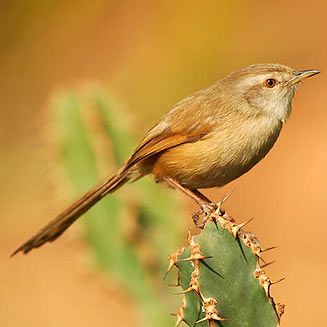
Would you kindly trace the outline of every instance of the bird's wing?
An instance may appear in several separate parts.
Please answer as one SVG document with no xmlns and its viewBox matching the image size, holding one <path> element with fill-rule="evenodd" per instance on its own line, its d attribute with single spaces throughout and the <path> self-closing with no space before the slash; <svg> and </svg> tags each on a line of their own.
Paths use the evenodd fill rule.
<svg viewBox="0 0 327 327">
<path fill-rule="evenodd" d="M 211 117 L 206 110 L 202 109 L 206 104 L 205 100 L 193 95 L 192 96 L 183 100 L 174 108 L 164 116 L 162 120 L 151 129 L 143 140 L 139 144 L 125 165 L 125 169 L 127 169 L 141 161 L 142 161 L 169 149 L 178 146 L 182 144 L 195 142 L 203 138 L 210 133 L 217 124 L 214 115 Z"/>
<path fill-rule="evenodd" d="M 128 161 L 127 167 L 130 167 L 135 164 L 148 158 L 160 153 L 161 152 L 185 143 L 190 143 L 195 142 L 203 137 L 208 134 L 205 129 L 198 130 L 191 133 L 173 133 L 169 134 L 164 132 L 164 133 L 160 135 L 156 135 L 141 142 L 132 155 Z"/>
</svg>

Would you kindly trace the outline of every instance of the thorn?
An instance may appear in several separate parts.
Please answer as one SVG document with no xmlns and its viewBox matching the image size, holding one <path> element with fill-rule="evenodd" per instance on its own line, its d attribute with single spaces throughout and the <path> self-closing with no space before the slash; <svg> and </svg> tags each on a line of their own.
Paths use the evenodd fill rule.
<svg viewBox="0 0 327 327">
<path fill-rule="evenodd" d="M 178 262 L 182 262 L 189 261 L 199 260 L 200 261 L 206 259 L 210 259 L 214 257 L 212 256 L 203 256 L 200 254 L 194 254 L 196 255 L 191 255 L 190 257 L 178 260 Z"/>
<path fill-rule="evenodd" d="M 202 256 L 201 254 L 197 254 L 195 255 L 191 255 L 190 257 L 183 259 L 178 260 L 178 262 L 192 261 L 197 260 L 209 259 L 213 257 L 211 256 Z"/>
<path fill-rule="evenodd" d="M 189 288 L 178 293 L 174 293 L 174 295 L 180 295 L 192 292 L 192 290 L 195 294 L 195 296 L 196 294 L 202 303 L 203 301 L 203 297 L 200 291 L 198 291 L 191 287 L 189 287 Z"/>
<path fill-rule="evenodd" d="M 217 275 L 222 278 L 224 278 L 223 276 L 211 267 L 208 263 L 203 260 L 200 260 L 201 263 L 211 271 Z"/>
<path fill-rule="evenodd" d="M 287 278 L 284 277 L 274 282 L 271 282 L 271 285 L 274 285 L 283 281 Z"/>
<path fill-rule="evenodd" d="M 260 260 L 265 264 L 267 264 L 267 262 L 260 256 L 258 256 L 259 260 Z"/>
<path fill-rule="evenodd" d="M 190 233 L 188 237 L 190 248 L 191 253 L 189 257 L 180 260 L 177 262 L 189 261 L 193 261 L 195 265 L 199 263 L 198 262 L 199 260 L 209 258 L 209 257 L 202 255 L 200 249 L 200 244 L 196 243 L 194 237 Z"/>
<path fill-rule="evenodd" d="M 199 292 L 195 291 L 195 293 L 199 298 L 202 303 L 203 301 L 203 297 L 200 291 Z"/>
<path fill-rule="evenodd" d="M 177 321 L 176 322 L 175 327 L 177 327 L 183 322 L 185 322 L 185 320 L 180 318 L 181 317 L 177 317 Z"/>
<path fill-rule="evenodd" d="M 164 281 L 168 275 L 169 271 L 170 273 L 171 268 L 169 266 L 168 268 L 164 275 L 162 279 L 162 281 Z M 169 270 L 169 268 L 170 268 L 170 269 Z"/>
<path fill-rule="evenodd" d="M 269 263 L 264 262 L 264 265 L 260 266 L 261 270 L 262 269 L 276 262 L 274 261 L 270 261 L 272 262 L 267 262 Z"/>
<path fill-rule="evenodd" d="M 254 217 L 251 218 L 245 222 L 238 225 L 239 229 L 241 229 L 249 223 L 254 220 Z"/>
<path fill-rule="evenodd" d="M 191 287 L 187 288 L 187 289 L 180 292 L 174 293 L 174 295 L 179 295 L 188 293 L 193 291 L 194 289 Z"/>
<path fill-rule="evenodd" d="M 214 219 L 213 222 L 214 223 L 217 230 L 218 230 L 218 225 L 216 219 Z"/>
<path fill-rule="evenodd" d="M 193 292 L 198 296 L 201 301 L 203 301 L 203 298 L 200 292 L 190 286 L 190 287 L 185 290 L 182 291 L 177 293 L 174 293 L 174 295 L 179 295 L 186 294 L 192 292 Z"/>
<path fill-rule="evenodd" d="M 199 320 L 195 321 L 195 324 L 198 324 L 207 320 L 209 320 L 205 317 Z"/>
<path fill-rule="evenodd" d="M 178 261 L 178 257 L 184 252 L 185 248 L 184 246 L 183 248 L 174 252 L 168 256 L 169 264 L 166 272 L 163 278 L 163 282 L 164 281 L 168 274 L 171 270 L 176 264 Z"/>
<path fill-rule="evenodd" d="M 233 188 L 228 194 L 223 196 L 223 197 L 220 201 L 218 205 L 219 208 L 224 202 L 226 202 L 229 197 L 235 192 L 235 188 Z"/>
<path fill-rule="evenodd" d="M 179 326 L 182 322 L 185 322 L 184 310 L 186 307 L 186 300 L 184 296 L 183 299 L 182 304 L 181 306 L 176 313 L 170 314 L 175 316 L 177 317 L 177 321 L 176 322 L 175 327 Z"/>
<path fill-rule="evenodd" d="M 211 321 L 224 321 L 229 320 L 218 316 L 218 314 L 214 314 L 214 313 L 209 316 L 206 315 L 205 317 L 201 319 L 196 321 L 195 324 L 199 324 L 200 323 L 208 320 L 210 324 Z"/>
<path fill-rule="evenodd" d="M 224 216 L 226 212 L 225 211 L 225 210 L 221 208 L 222 206 L 232 194 L 235 190 L 235 188 L 231 190 L 228 194 L 223 196 L 221 200 L 217 203 L 217 207 L 216 211 L 218 214 L 218 216 Z"/>
<path fill-rule="evenodd" d="M 262 254 L 264 252 L 268 252 L 269 251 L 277 248 L 277 246 L 272 246 L 274 247 L 271 247 L 264 249 L 261 250 Z"/>
<path fill-rule="evenodd" d="M 236 239 L 238 246 L 239 244 L 239 247 L 241 251 L 243 257 L 246 263 L 248 263 L 248 261 L 242 246 L 240 238 L 238 238 Z"/>
<path fill-rule="evenodd" d="M 228 228 L 229 230 L 233 235 L 235 239 L 239 237 L 239 235 L 238 234 L 241 229 L 246 225 L 251 222 L 254 218 L 252 216 L 252 218 L 241 224 L 231 223 Z"/>
</svg>

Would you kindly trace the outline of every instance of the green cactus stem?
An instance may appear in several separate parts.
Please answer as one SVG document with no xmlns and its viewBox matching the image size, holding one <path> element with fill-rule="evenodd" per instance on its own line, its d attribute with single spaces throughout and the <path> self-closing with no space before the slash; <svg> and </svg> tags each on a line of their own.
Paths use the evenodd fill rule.
<svg viewBox="0 0 327 327">
<path fill-rule="evenodd" d="M 263 252 L 257 239 L 253 234 L 242 230 L 245 224 L 237 225 L 231 218 L 217 210 L 210 218 L 198 236 L 192 236 L 189 232 L 188 241 L 188 247 L 176 252 L 169 257 L 170 262 L 169 270 L 175 265 L 178 269 L 178 284 L 182 287 L 183 301 L 182 305 L 176 313 L 177 319 L 176 326 L 183 322 L 190 326 L 258 327 L 274 327 L 279 326 L 281 316 L 284 311 L 284 305 L 276 304 L 270 293 L 272 282 L 266 275 L 263 269 L 264 264 L 261 256 Z M 262 261 L 263 265 L 259 266 Z"/>
</svg>

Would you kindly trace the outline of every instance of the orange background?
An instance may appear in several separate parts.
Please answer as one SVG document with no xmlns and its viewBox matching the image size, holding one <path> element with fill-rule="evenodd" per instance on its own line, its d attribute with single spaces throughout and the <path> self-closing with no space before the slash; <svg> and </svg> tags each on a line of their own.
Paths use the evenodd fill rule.
<svg viewBox="0 0 327 327">
<path fill-rule="evenodd" d="M 49 96 L 57 87 L 77 85 L 85 81 L 99 81 L 115 93 L 134 118 L 136 135 L 141 137 L 154 122 L 179 99 L 194 91 L 209 85 L 233 70 L 252 63 L 265 62 L 280 62 L 298 69 L 320 69 L 323 73 L 304 82 L 296 96 L 291 117 L 271 153 L 249 173 L 221 190 L 211 190 L 206 193 L 216 199 L 236 188 L 225 208 L 240 222 L 255 217 L 249 228 L 258 235 L 264 247 L 277 245 L 278 249 L 266 255 L 267 260 L 277 260 L 275 264 L 267 269 L 273 281 L 286 276 L 286 280 L 272 289 L 277 300 L 286 304 L 286 312 L 282 321 L 282 326 L 325 326 L 325 295 L 327 291 L 326 228 L 327 107 L 326 79 L 327 63 L 327 5 L 325 1 L 185 1 L 108 1 L 102 0 L 84 1 L 22 1 L 1 1 L 0 8 L 0 155 L 1 198 L 0 215 L 0 281 L 0 326 L 112 326 L 117 323 L 121 326 L 140 325 L 137 313 L 128 295 L 90 269 L 87 248 L 76 226 L 55 244 L 47 246 L 26 256 L 19 256 L 9 260 L 7 255 L 58 210 L 58 202 L 53 198 L 48 176 L 47 148 L 43 138 L 43 117 Z M 188 202 L 188 213 L 196 207 Z M 191 223 L 189 219 L 185 224 L 185 233 Z"/>
</svg>

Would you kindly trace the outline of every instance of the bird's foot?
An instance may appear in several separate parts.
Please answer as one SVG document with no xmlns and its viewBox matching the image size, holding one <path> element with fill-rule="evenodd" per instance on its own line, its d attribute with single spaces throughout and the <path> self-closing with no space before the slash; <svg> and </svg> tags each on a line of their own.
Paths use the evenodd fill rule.
<svg viewBox="0 0 327 327">
<path fill-rule="evenodd" d="M 221 199 L 218 203 L 206 202 L 200 204 L 200 209 L 196 211 L 192 214 L 192 218 L 195 225 L 200 228 L 203 229 L 207 222 L 211 219 L 210 216 L 215 212 L 223 219 L 230 222 L 235 222 L 233 218 L 230 216 L 226 214 L 225 210 L 222 206 L 226 200 L 230 197 L 233 192 L 234 191 L 232 191 Z M 204 215 L 203 219 L 201 220 L 199 218 Z"/>
<path fill-rule="evenodd" d="M 200 228 L 204 228 L 204 227 L 207 222 L 210 215 L 211 214 L 215 212 L 218 208 L 218 205 L 214 203 L 204 203 L 206 204 L 201 204 L 200 209 L 196 211 L 192 214 L 192 218 L 195 225 Z M 203 219 L 200 222 L 200 217 L 201 215 L 205 215 Z"/>
</svg>

